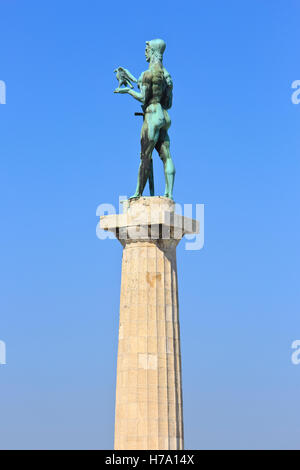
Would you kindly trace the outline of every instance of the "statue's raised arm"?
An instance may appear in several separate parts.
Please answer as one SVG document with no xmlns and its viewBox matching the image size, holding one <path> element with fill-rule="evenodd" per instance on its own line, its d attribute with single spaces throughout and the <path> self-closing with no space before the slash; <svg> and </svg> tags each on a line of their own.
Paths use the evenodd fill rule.
<svg viewBox="0 0 300 470">
<path fill-rule="evenodd" d="M 123 94 L 127 93 L 137 100 L 142 103 L 144 119 L 141 134 L 141 160 L 138 175 L 138 181 L 136 191 L 132 197 L 141 197 L 148 179 L 149 180 L 150 196 L 154 196 L 152 153 L 155 147 L 164 165 L 165 181 L 165 191 L 164 196 L 173 199 L 173 189 L 175 173 L 175 168 L 170 153 L 170 140 L 168 134 L 168 130 L 171 124 L 171 121 L 167 111 L 172 106 L 173 92 L 173 83 L 170 75 L 163 66 L 163 55 L 166 45 L 162 39 L 157 39 L 146 42 L 145 58 L 149 64 L 149 69 L 142 73 L 137 83 L 140 92 L 133 90 L 129 79 L 125 88 L 121 88 L 122 84 L 126 84 L 125 80 L 114 92 Z M 127 69 L 120 68 L 127 72 Z M 127 73 L 127 80 L 129 76 Z"/>
</svg>

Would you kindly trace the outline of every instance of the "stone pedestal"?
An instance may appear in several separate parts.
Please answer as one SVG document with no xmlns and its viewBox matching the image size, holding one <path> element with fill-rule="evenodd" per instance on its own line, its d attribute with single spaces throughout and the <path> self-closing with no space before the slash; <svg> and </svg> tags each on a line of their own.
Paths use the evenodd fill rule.
<svg viewBox="0 0 300 470">
<path fill-rule="evenodd" d="M 176 246 L 185 233 L 196 233 L 199 229 L 196 221 L 175 214 L 173 201 L 163 197 L 145 197 L 124 202 L 124 214 L 102 216 L 99 227 L 113 231 L 124 247 L 122 265 L 119 336 L 117 372 L 115 427 L 115 449 L 176 449 L 184 449 L 180 339 L 177 280 Z"/>
</svg>

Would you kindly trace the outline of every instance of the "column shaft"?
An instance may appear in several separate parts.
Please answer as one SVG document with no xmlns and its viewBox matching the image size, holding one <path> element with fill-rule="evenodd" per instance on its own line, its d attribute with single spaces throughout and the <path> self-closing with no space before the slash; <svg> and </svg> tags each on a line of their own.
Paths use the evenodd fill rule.
<svg viewBox="0 0 300 470">
<path fill-rule="evenodd" d="M 176 245 L 172 240 L 152 240 L 148 241 L 127 241 L 123 250 L 118 353 L 115 423 L 115 449 L 183 449 L 183 421 L 180 340 L 177 284 Z"/>
</svg>

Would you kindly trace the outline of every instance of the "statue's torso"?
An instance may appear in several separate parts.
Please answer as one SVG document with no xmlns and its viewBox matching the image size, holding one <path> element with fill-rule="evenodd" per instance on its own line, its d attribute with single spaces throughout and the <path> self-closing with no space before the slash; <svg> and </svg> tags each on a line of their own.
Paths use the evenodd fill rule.
<svg viewBox="0 0 300 470">
<path fill-rule="evenodd" d="M 163 108 L 168 109 L 169 107 L 168 90 L 169 86 L 167 82 L 166 75 L 166 70 L 159 64 L 153 64 L 147 71 L 143 72 L 139 80 L 143 84 L 141 85 L 146 85 L 147 91 L 144 107 L 145 108 L 152 104 L 160 104 Z"/>
</svg>

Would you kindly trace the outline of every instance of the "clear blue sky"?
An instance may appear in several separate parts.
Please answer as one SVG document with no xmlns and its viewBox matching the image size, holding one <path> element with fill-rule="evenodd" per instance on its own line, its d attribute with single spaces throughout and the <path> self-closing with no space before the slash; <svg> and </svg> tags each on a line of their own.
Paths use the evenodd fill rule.
<svg viewBox="0 0 300 470">
<path fill-rule="evenodd" d="M 96 207 L 102 202 L 118 204 L 118 196 L 134 192 L 139 158 L 140 118 L 132 116 L 140 107 L 131 97 L 112 94 L 116 84 L 113 69 L 121 64 L 137 75 L 147 68 L 144 56 L 145 41 L 160 36 L 167 44 L 164 63 L 174 80 L 174 101 L 172 111 L 171 148 L 177 171 L 174 195 L 178 203 L 205 203 L 205 245 L 202 251 L 185 251 L 183 242 L 178 249 L 178 257 L 186 448 L 299 448 L 300 416 L 299 400 L 300 366 L 291 364 L 291 342 L 300 338 L 299 309 L 299 193 L 300 105 L 291 104 L 291 83 L 299 78 L 299 3 L 295 0 L 168 1 L 132 2 L 0 0 L 0 77 L 7 85 L 7 105 L 0 105 L 0 207 L 1 212 L 0 253 L 0 339 L 7 343 L 7 366 L 0 366 L 0 448 L 112 448 L 121 259 L 122 249 L 117 241 L 101 241 L 96 238 Z M 161 163 L 155 155 L 156 191 L 163 193 L 163 177 Z"/>
</svg>

